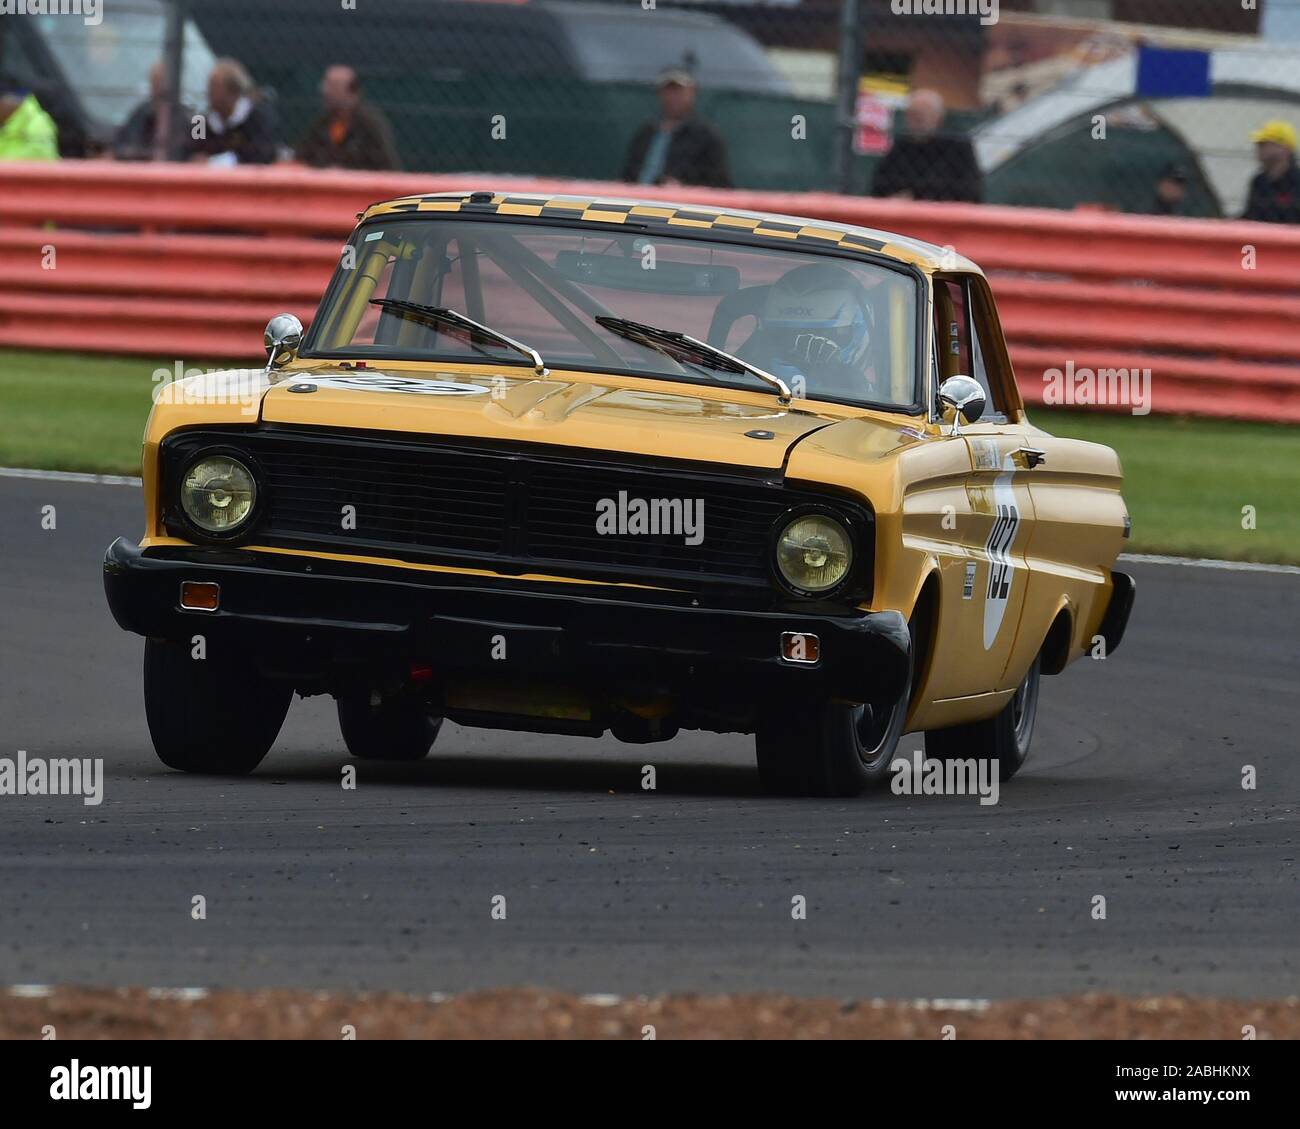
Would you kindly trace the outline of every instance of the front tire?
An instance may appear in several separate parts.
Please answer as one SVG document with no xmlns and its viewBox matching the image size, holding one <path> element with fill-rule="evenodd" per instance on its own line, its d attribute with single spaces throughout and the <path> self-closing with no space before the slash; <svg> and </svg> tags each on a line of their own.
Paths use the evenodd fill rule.
<svg viewBox="0 0 1300 1129">
<path fill-rule="evenodd" d="M 1034 661 L 1011 701 L 993 718 L 941 730 L 927 731 L 925 735 L 926 756 L 947 760 L 972 758 L 998 761 L 1000 781 L 1005 782 L 1012 778 L 1024 763 L 1030 750 L 1038 702 L 1041 673 L 1041 656 Z"/>
<path fill-rule="evenodd" d="M 373 704 L 368 693 L 355 693 L 340 697 L 337 706 L 340 729 L 349 752 L 358 759 L 381 761 L 413 762 L 424 758 L 431 749 L 441 727 L 442 719 L 431 717 L 421 700 L 408 691 Z"/>
<path fill-rule="evenodd" d="M 157 756 L 166 766 L 190 773 L 220 775 L 245 775 L 257 767 L 277 738 L 292 699 L 292 686 L 267 680 L 246 659 L 215 655 L 196 660 L 186 642 L 146 639 L 144 659 L 144 691 L 147 723 Z"/>
<path fill-rule="evenodd" d="M 915 637 L 909 650 L 909 669 L 906 683 L 896 699 L 856 706 L 831 702 L 811 703 L 783 709 L 778 706 L 759 721 L 756 734 L 756 748 L 760 782 L 769 794 L 832 797 L 851 797 L 889 785 L 890 769 L 909 707 L 915 660 Z"/>
</svg>

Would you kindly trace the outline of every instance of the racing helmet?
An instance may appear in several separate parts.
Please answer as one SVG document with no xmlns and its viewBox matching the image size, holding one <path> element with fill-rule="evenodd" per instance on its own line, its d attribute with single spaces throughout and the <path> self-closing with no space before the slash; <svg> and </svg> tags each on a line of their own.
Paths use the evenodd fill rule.
<svg viewBox="0 0 1300 1129">
<path fill-rule="evenodd" d="M 811 376 L 818 371 L 862 372 L 871 343 L 874 315 L 861 286 L 846 269 L 830 264 L 810 264 L 792 269 L 771 285 L 760 319 L 763 342 L 775 364 L 792 366 Z"/>
</svg>

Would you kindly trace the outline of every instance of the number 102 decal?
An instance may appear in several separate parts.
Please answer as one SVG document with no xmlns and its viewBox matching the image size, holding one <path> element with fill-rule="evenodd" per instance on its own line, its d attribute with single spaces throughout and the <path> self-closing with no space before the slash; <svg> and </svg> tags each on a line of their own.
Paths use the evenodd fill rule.
<svg viewBox="0 0 1300 1129">
<path fill-rule="evenodd" d="M 995 480 L 994 489 L 995 517 L 985 548 L 990 565 L 984 613 L 983 643 L 986 651 L 992 648 L 1004 619 L 1010 593 L 1014 580 L 1015 567 L 1011 552 L 1021 524 L 1021 517 L 1012 486 L 1013 468 L 1009 468 Z"/>
</svg>

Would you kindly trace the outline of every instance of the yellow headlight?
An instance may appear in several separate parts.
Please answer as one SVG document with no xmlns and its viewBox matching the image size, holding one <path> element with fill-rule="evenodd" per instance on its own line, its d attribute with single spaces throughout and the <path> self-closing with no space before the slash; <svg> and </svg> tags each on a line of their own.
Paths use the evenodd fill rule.
<svg viewBox="0 0 1300 1129">
<path fill-rule="evenodd" d="M 256 484 L 248 468 L 232 457 L 222 455 L 201 458 L 187 469 L 181 484 L 180 495 L 181 506 L 188 517 L 200 530 L 215 534 L 232 533 L 250 517 L 256 500 Z"/>
<path fill-rule="evenodd" d="M 852 565 L 852 543 L 849 533 L 841 523 L 826 515 L 808 514 L 796 518 L 787 525 L 778 538 L 776 553 L 777 567 L 784 578 L 793 588 L 814 593 L 828 591 L 843 582 Z"/>
</svg>

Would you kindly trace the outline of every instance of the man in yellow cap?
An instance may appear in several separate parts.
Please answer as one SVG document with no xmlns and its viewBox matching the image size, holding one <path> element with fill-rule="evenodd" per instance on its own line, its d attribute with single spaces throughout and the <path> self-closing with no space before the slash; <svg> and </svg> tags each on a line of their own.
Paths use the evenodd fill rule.
<svg viewBox="0 0 1300 1129">
<path fill-rule="evenodd" d="M 1293 126 L 1283 121 L 1271 121 L 1250 135 L 1256 147 L 1260 170 L 1251 183 L 1247 206 L 1242 219 L 1278 223 L 1300 223 L 1300 168 L 1296 167 L 1297 133 Z"/>
</svg>

